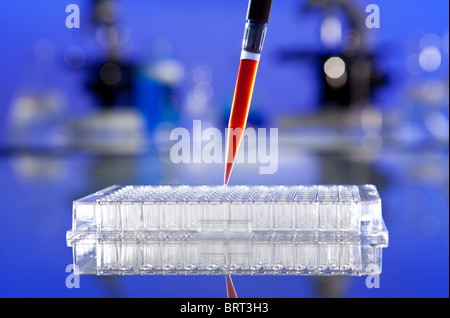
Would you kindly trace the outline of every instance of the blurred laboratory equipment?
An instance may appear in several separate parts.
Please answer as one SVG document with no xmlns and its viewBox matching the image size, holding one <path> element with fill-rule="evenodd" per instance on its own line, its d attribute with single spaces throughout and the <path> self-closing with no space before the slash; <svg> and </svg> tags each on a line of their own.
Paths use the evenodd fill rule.
<svg viewBox="0 0 450 318">
<path fill-rule="evenodd" d="M 320 47 L 316 50 L 307 49 L 281 50 L 281 61 L 291 64 L 295 61 L 307 61 L 313 68 L 321 91 L 316 100 L 317 104 L 316 111 L 312 114 L 301 116 L 293 114 L 281 120 L 281 126 L 288 131 L 297 147 L 308 149 L 321 153 L 325 171 L 323 175 L 325 183 L 353 183 L 381 181 L 377 178 L 371 181 L 370 177 L 378 174 L 370 167 L 370 157 L 381 149 L 383 143 L 382 132 L 384 123 L 381 111 L 374 101 L 374 96 L 379 88 L 386 84 L 389 76 L 382 60 L 373 46 L 366 28 L 364 10 L 357 2 L 349 0 L 310 0 L 302 4 L 300 12 L 303 15 L 319 12 L 321 19 L 318 34 L 320 38 Z M 327 172 L 328 161 L 343 163 L 341 174 Z"/>
<path fill-rule="evenodd" d="M 405 81 L 405 98 L 403 103 L 390 114 L 389 136 L 398 147 L 410 149 L 448 150 L 449 132 L 449 106 L 448 73 L 448 28 L 442 35 L 432 32 L 421 31 L 418 35 L 415 31 L 411 34 L 407 43 L 406 58 L 404 64 L 404 69 L 408 77 Z"/>
<path fill-rule="evenodd" d="M 383 60 L 372 46 L 370 38 L 366 28 L 364 10 L 357 2 L 349 0 L 312 0 L 302 3 L 300 12 L 302 15 L 320 12 L 321 16 L 319 33 L 321 46 L 316 50 L 307 49 L 281 50 L 281 61 L 291 64 L 295 61 L 307 61 L 313 68 L 320 88 L 319 95 L 316 99 L 317 104 L 316 111 L 312 114 L 301 116 L 293 114 L 281 120 L 280 125 L 291 133 L 297 146 L 324 154 L 321 160 L 327 171 L 328 161 L 342 162 L 342 173 L 337 175 L 324 171 L 322 182 L 353 183 L 382 181 L 377 178 L 373 181 L 369 178 L 378 174 L 370 165 L 370 157 L 381 149 L 383 143 L 382 132 L 384 123 L 381 111 L 374 101 L 374 96 L 379 88 L 386 84 L 389 76 L 383 65 Z"/>
<path fill-rule="evenodd" d="M 320 37 L 322 49 L 318 51 L 300 50 L 286 50 L 281 53 L 282 60 L 289 61 L 308 59 L 315 63 L 322 89 L 319 101 L 321 107 L 328 107 L 336 109 L 346 109 L 370 105 L 372 95 L 376 89 L 386 83 L 387 77 L 383 68 L 379 66 L 380 59 L 370 46 L 365 21 L 364 10 L 360 8 L 358 4 L 350 0 L 310 0 L 305 3 L 301 11 L 303 15 L 318 9 L 323 15 L 320 27 Z"/>
<path fill-rule="evenodd" d="M 136 116 L 141 113 L 151 134 L 160 122 L 177 122 L 177 104 L 175 91 L 176 87 L 183 78 L 184 72 L 182 65 L 170 57 L 170 42 L 161 40 L 154 43 L 149 61 L 132 62 L 124 56 L 123 47 L 127 42 L 131 32 L 126 24 L 119 21 L 118 15 L 123 8 L 119 2 L 114 0 L 95 0 L 93 4 L 93 22 L 97 39 L 104 51 L 104 56 L 90 66 L 90 79 L 88 86 L 96 96 L 101 108 L 108 109 L 119 106 L 120 108 L 131 107 L 137 109 Z"/>
<path fill-rule="evenodd" d="M 116 0 L 94 0 L 92 4 L 92 22 L 93 32 L 96 36 L 96 39 L 103 51 L 102 58 L 89 64 L 90 78 L 89 86 L 97 97 L 100 107 L 105 108 L 109 108 L 115 105 L 130 106 L 133 104 L 132 92 L 134 88 L 134 82 L 132 76 L 134 65 L 123 56 L 122 44 L 126 42 L 122 37 L 129 36 L 123 32 L 124 25 L 118 22 L 120 11 L 122 8 Z"/>
</svg>

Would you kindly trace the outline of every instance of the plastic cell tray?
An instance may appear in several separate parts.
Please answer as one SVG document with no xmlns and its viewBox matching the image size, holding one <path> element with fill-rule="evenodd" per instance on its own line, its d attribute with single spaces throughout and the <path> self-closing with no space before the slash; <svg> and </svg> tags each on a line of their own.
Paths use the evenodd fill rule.
<svg viewBox="0 0 450 318">
<path fill-rule="evenodd" d="M 164 274 L 187 275 L 201 274 L 290 275 L 349 275 L 356 276 L 381 273 L 382 263 L 382 249 L 388 245 L 388 234 L 382 216 L 381 200 L 375 186 L 371 185 L 254 186 L 123 186 L 115 185 L 73 202 L 73 228 L 67 232 L 67 245 L 72 247 L 75 267 L 79 274 L 112 275 L 157 275 Z"/>
</svg>

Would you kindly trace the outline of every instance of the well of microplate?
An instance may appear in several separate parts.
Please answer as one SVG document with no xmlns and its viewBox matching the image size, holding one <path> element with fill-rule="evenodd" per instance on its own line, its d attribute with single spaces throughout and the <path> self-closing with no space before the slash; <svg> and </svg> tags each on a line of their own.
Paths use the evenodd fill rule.
<svg viewBox="0 0 450 318">
<path fill-rule="evenodd" d="M 357 276 L 382 273 L 382 249 L 388 245 L 388 233 L 382 217 L 381 200 L 375 185 L 247 186 L 124 186 L 114 185 L 73 202 L 73 228 L 67 232 L 67 245 L 73 248 L 73 256 L 76 272 L 80 274 L 111 275 L 221 275 L 225 274 L 264 275 L 346 275 Z"/>
</svg>

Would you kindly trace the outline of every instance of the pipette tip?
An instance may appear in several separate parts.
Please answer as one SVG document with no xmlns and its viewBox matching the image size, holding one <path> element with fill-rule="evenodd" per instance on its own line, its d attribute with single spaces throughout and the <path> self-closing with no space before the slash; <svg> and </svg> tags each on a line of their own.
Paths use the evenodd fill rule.
<svg viewBox="0 0 450 318">
<path fill-rule="evenodd" d="M 227 162 L 226 167 L 224 178 L 224 185 L 228 185 L 228 184 L 230 177 L 233 164 L 228 163 Z"/>
</svg>

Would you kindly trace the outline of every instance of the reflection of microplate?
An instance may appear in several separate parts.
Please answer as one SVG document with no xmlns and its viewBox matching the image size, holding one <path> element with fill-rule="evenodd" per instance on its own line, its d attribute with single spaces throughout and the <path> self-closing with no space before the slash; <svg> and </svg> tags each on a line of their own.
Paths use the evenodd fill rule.
<svg viewBox="0 0 450 318">
<path fill-rule="evenodd" d="M 67 232 L 67 244 L 73 247 L 75 264 L 80 274 L 114 275 L 119 274 L 145 275 L 150 274 L 273 274 L 302 275 L 358 275 L 377 274 L 381 272 L 382 248 L 387 246 L 388 234 L 382 218 L 381 201 L 376 188 L 371 185 L 320 185 L 313 186 L 113 186 L 73 202 L 73 229 Z"/>
</svg>

